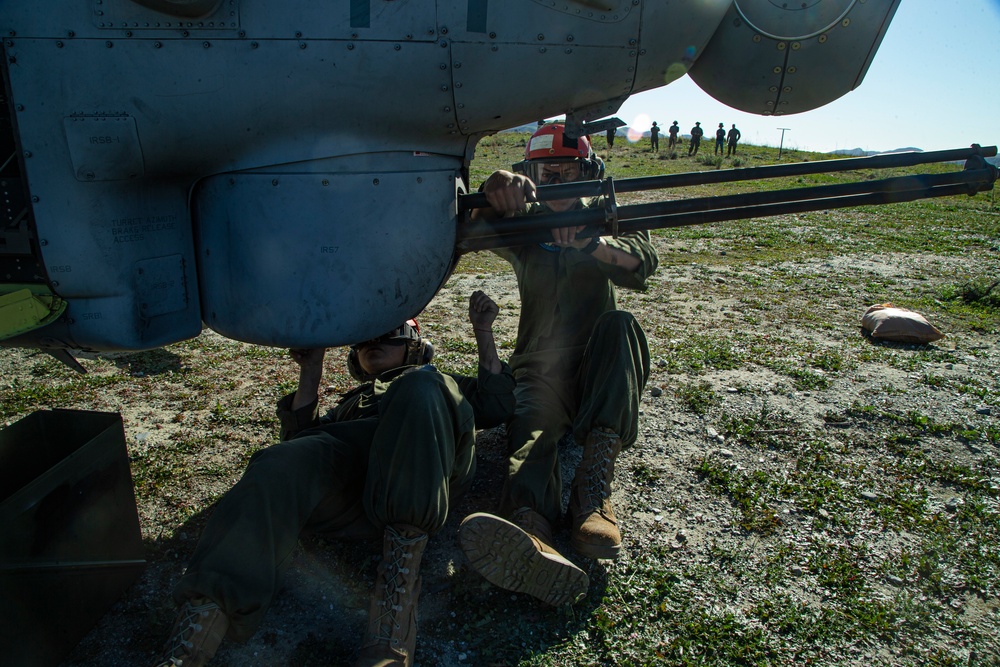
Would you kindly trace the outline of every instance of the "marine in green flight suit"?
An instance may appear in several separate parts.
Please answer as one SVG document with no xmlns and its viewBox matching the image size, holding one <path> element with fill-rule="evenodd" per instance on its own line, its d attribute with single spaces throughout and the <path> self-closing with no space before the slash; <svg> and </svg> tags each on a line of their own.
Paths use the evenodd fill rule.
<svg viewBox="0 0 1000 667">
<path fill-rule="evenodd" d="M 588 576 L 553 546 L 552 530 L 561 517 L 562 486 L 557 444 L 569 430 L 583 449 L 583 459 L 575 472 L 569 504 L 570 542 L 580 555 L 591 558 L 616 558 L 622 541 L 610 500 L 614 463 L 622 447 L 635 443 L 638 431 L 639 400 L 651 368 L 645 333 L 632 315 L 617 308 L 616 287 L 642 289 L 659 262 L 647 231 L 630 233 L 605 239 L 582 227 L 553 228 L 551 242 L 495 250 L 510 263 L 516 274 L 521 304 L 517 343 L 509 362 L 517 379 L 515 415 L 507 422 L 509 468 L 497 515 L 479 512 L 464 519 L 459 538 L 472 566 L 497 586 L 529 594 L 553 605 L 574 601 L 587 592 Z M 604 170 L 585 137 L 569 138 L 561 124 L 547 124 L 536 131 L 526 147 L 525 161 L 515 166 L 522 174 L 500 171 L 489 176 L 482 189 L 491 207 L 475 210 L 473 224 L 492 224 L 501 230 L 505 218 L 603 205 L 603 201 L 574 199 L 535 202 L 536 186 L 598 178 Z"/>
<path fill-rule="evenodd" d="M 181 610 L 158 666 L 207 664 L 223 637 L 242 641 L 253 635 L 277 592 L 302 532 L 320 533 L 329 538 L 382 538 L 383 554 L 370 607 L 369 623 L 357 663 L 358 667 L 412 665 L 416 634 L 416 605 L 419 594 L 419 563 L 428 538 L 445 524 L 452 501 L 470 486 L 475 470 L 475 429 L 499 425 L 511 415 L 514 403 L 512 370 L 498 358 L 491 326 L 499 309 L 489 296 L 477 291 L 470 300 L 470 316 L 479 349 L 479 372 L 476 378 L 441 373 L 430 364 L 433 350 L 412 320 L 381 337 L 352 347 L 347 366 L 362 385 L 349 392 L 324 416 L 319 415 L 318 390 L 322 374 L 324 349 L 290 351 L 301 369 L 297 391 L 278 402 L 282 442 L 255 453 L 240 481 L 219 501 L 173 594 Z"/>
</svg>

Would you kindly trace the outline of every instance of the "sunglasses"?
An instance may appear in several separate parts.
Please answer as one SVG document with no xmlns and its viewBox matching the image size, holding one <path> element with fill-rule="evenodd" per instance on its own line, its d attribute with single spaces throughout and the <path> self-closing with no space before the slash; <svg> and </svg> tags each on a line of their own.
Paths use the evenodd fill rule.
<svg viewBox="0 0 1000 667">
<path fill-rule="evenodd" d="M 376 344 L 391 346 L 400 346 L 404 345 L 411 340 L 419 340 L 419 332 L 408 323 L 405 323 L 395 329 L 380 336 L 372 339 L 351 345 L 349 349 L 357 350 L 364 346 Z"/>
<path fill-rule="evenodd" d="M 548 161 L 525 160 L 512 165 L 514 172 L 525 175 L 533 182 L 538 185 L 549 185 L 589 180 L 598 176 L 593 162 L 576 160 Z M 579 170 L 574 169 L 566 170 L 570 173 L 562 173 L 559 167 L 568 164 L 575 164 Z"/>
<path fill-rule="evenodd" d="M 558 172 L 542 172 L 536 182 L 540 185 L 548 185 L 571 182 L 575 182 L 581 180 L 582 174 L 579 172 L 567 174 Z M 568 175 L 572 176 L 571 178 L 567 178 Z"/>
<path fill-rule="evenodd" d="M 407 339 L 395 338 L 388 336 L 384 336 L 379 338 L 367 340 L 350 346 L 350 349 L 357 350 L 371 345 L 396 346 L 402 346 L 407 343 Z"/>
</svg>

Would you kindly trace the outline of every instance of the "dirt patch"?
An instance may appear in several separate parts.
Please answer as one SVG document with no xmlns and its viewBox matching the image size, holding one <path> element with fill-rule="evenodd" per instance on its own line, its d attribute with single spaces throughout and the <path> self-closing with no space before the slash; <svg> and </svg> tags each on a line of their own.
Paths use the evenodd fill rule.
<svg viewBox="0 0 1000 667">
<path fill-rule="evenodd" d="M 903 420 L 929 416 L 937 424 L 962 425 L 962 433 L 986 434 L 1000 428 L 997 376 L 1000 365 L 996 334 L 953 329 L 935 313 L 925 313 L 949 336 L 932 349 L 870 343 L 862 337 L 857 321 L 874 297 L 860 288 L 868 277 L 891 278 L 897 295 L 926 282 L 931 275 L 945 280 L 963 259 L 879 254 L 861 261 L 855 256 L 737 267 L 699 263 L 696 247 L 685 256 L 678 242 L 656 239 L 666 260 L 647 293 L 622 295 L 622 306 L 634 312 L 649 334 L 655 369 L 643 397 L 639 441 L 620 455 L 614 500 L 626 542 L 619 562 L 587 564 L 593 580 L 592 593 L 565 624 L 578 633 L 621 574 L 656 549 L 671 555 L 673 569 L 693 568 L 725 553 L 784 568 L 778 583 L 744 577 L 706 581 L 701 596 L 736 613 L 778 592 L 819 610 L 831 596 L 830 585 L 814 560 L 771 557 L 778 552 L 808 554 L 818 545 L 864 545 L 868 560 L 858 566 L 872 598 L 887 600 L 914 582 L 887 576 L 887 561 L 900 558 L 921 539 L 905 530 L 889 529 L 865 505 L 888 497 L 891 483 L 875 462 L 886 425 L 858 406 L 874 406 Z M 36 406 L 121 411 L 134 470 L 183 447 L 173 478 L 139 473 L 139 515 L 149 556 L 145 572 L 64 663 L 80 667 L 141 665 L 150 662 L 174 615 L 168 592 L 181 574 L 214 501 L 237 480 L 249 455 L 275 438 L 274 401 L 294 380 L 294 365 L 279 352 L 265 354 L 207 332 L 199 338 L 152 354 L 80 355 L 94 373 L 128 378 L 74 398 L 39 401 Z M 376 560 L 373 546 L 307 539 L 260 631 L 245 645 L 226 643 L 213 665 L 349 665 L 363 629 Z M 560 615 L 493 588 L 469 570 L 455 540 L 458 523 L 468 512 L 493 509 L 506 467 L 501 429 L 478 434 L 479 472 L 474 487 L 427 550 L 417 659 L 421 666 L 488 665 L 469 636 L 490 627 L 498 633 L 509 619 Z M 466 298 L 475 289 L 484 289 L 502 305 L 498 338 L 508 352 L 516 331 L 518 300 L 513 278 L 503 275 L 454 275 L 420 317 L 425 333 L 439 344 L 441 363 L 468 364 L 455 341 L 472 341 L 466 319 Z M 719 489 L 714 473 L 742 479 L 793 480 L 810 439 L 839 443 L 827 475 L 834 503 L 806 506 L 794 494 L 773 496 L 750 519 L 737 496 Z M 939 602 L 953 606 L 965 634 L 979 638 L 958 647 L 950 630 L 923 639 L 932 648 L 970 659 L 999 647 L 997 592 L 966 581 L 942 594 Z M 955 470 L 988 470 L 998 455 L 996 441 L 958 436 L 955 432 L 921 438 L 909 445 L 929 462 L 945 462 Z M 55 372 L 47 357 L 25 349 L 0 352 L 0 373 L 8 392 L 40 381 L 38 376 Z M 863 665 L 894 663 L 901 647 L 873 636 L 867 646 L 836 647 L 816 664 Z M 961 488 L 940 479 L 927 481 L 928 511 L 947 516 L 962 499 Z M 331 399 L 349 385 L 340 353 L 328 357 L 327 393 Z M 690 351 L 709 339 L 723 344 L 713 351 L 729 361 L 691 365 Z M 580 448 L 564 441 L 564 479 L 570 479 Z M 809 362 L 834 353 L 842 363 L 833 368 Z M 748 530 L 747 521 L 773 520 L 773 530 Z M 521 654 L 525 659 L 540 647 L 525 637 Z M 871 469 L 870 484 L 858 484 L 854 471 Z M 753 424 L 752 438 L 737 429 L 739 419 Z M 26 413 L 21 410 L 2 417 L 7 424 Z M 699 408 L 685 387 L 705 400 Z"/>
</svg>

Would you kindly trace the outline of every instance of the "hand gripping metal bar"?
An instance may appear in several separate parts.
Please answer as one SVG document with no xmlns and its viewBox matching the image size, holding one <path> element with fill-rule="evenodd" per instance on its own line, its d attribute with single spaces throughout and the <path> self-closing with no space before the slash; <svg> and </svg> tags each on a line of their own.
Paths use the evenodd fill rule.
<svg viewBox="0 0 1000 667">
<path fill-rule="evenodd" d="M 463 252 L 541 242 L 550 238 L 549 229 L 568 226 L 586 226 L 579 237 L 625 233 L 636 230 L 674 227 L 824 209 L 899 202 L 991 190 L 998 177 L 998 170 L 983 159 L 996 154 L 996 147 L 981 148 L 976 144 L 972 148 L 930 153 L 901 153 L 854 159 L 825 161 L 719 172 L 705 172 L 620 180 L 606 185 L 601 181 L 539 187 L 539 200 L 606 194 L 610 202 L 604 209 L 589 209 L 507 218 L 497 223 L 464 224 L 459 226 L 457 250 Z M 683 185 L 744 180 L 863 168 L 881 168 L 954 160 L 967 159 L 963 171 L 940 174 L 926 174 L 844 184 L 675 200 L 617 207 L 615 192 L 656 189 L 666 182 L 688 181 Z"/>
</svg>

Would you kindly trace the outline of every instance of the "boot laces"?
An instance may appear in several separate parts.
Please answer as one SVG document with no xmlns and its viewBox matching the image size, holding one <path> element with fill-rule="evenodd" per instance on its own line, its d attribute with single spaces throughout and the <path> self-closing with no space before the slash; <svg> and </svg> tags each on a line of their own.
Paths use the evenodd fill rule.
<svg viewBox="0 0 1000 667">
<path fill-rule="evenodd" d="M 192 637 L 203 630 L 203 626 L 199 621 L 214 610 L 219 609 L 218 605 L 213 602 L 195 605 L 188 601 L 182 607 L 176 631 L 170 637 L 164 651 L 164 660 L 170 660 L 162 664 L 175 665 L 181 665 L 183 658 L 190 657 L 193 646 Z"/>
<path fill-rule="evenodd" d="M 382 642 L 391 643 L 393 630 L 400 627 L 396 617 L 403 608 L 399 602 L 401 596 L 406 594 L 406 576 L 411 571 L 407 566 L 414 555 L 409 551 L 409 547 L 418 542 L 421 538 L 406 539 L 401 536 L 397 536 L 392 539 L 392 549 L 386 556 L 387 560 L 384 574 L 385 584 L 382 591 L 383 597 L 379 605 L 380 611 L 376 621 L 378 630 L 374 639 Z"/>
<path fill-rule="evenodd" d="M 613 464 L 614 443 L 618 438 L 617 434 L 599 429 L 594 429 L 591 436 L 592 448 L 585 469 L 585 487 L 587 510 L 597 510 L 603 507 L 603 503 L 611 494 L 611 475 L 606 473 Z"/>
</svg>

